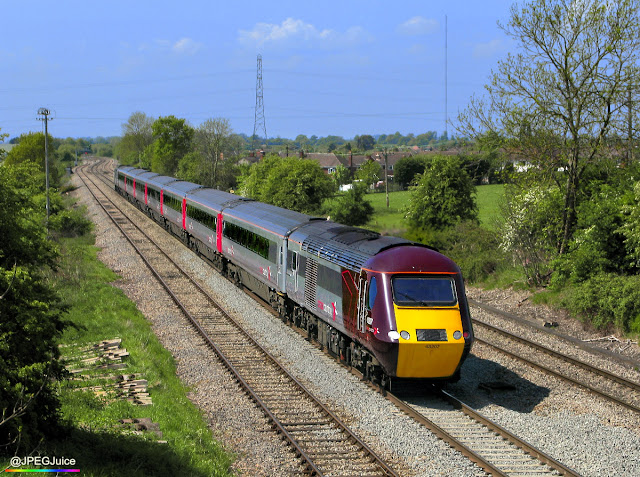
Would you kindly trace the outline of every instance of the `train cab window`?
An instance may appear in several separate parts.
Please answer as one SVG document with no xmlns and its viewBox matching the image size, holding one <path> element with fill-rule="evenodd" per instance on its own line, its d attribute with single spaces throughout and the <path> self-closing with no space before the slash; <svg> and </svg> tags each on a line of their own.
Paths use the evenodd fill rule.
<svg viewBox="0 0 640 477">
<path fill-rule="evenodd" d="M 440 306 L 452 306 L 456 305 L 457 301 L 453 279 L 449 277 L 426 277 L 404 276 L 397 276 L 392 279 L 392 289 L 394 302 L 399 306 L 429 307 Z"/>
<path fill-rule="evenodd" d="M 376 277 L 372 277 L 370 281 L 370 282 L 367 293 L 368 294 L 367 307 L 370 311 L 372 309 L 374 304 L 377 293 L 377 284 Z"/>
</svg>

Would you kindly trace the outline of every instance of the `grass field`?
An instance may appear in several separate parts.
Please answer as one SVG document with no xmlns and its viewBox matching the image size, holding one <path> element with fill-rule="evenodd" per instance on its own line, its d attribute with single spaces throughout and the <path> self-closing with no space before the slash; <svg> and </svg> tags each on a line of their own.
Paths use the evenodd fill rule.
<svg viewBox="0 0 640 477">
<path fill-rule="evenodd" d="M 200 412 L 187 398 L 188 389 L 177 378 L 173 356 L 162 347 L 145 318 L 123 292 L 109 284 L 119 277 L 97 260 L 92 237 L 72 239 L 62 241 L 63 259 L 59 272 L 50 278 L 56 283 L 63 301 L 71 305 L 68 318 L 73 324 L 64 334 L 62 351 L 69 349 L 64 345 L 78 344 L 85 345 L 119 337 L 130 355 L 126 360 L 129 367 L 119 373 L 134 374 L 148 381 L 148 391 L 154 403 L 150 406 L 138 406 L 121 399 L 109 399 L 97 396 L 92 391 L 79 391 L 77 380 L 59 383 L 63 417 L 70 426 L 69 434 L 58 440 L 46 443 L 47 451 L 52 455 L 73 458 L 84 476 L 134 475 L 138 476 L 161 475 L 226 476 L 232 459 L 213 438 Z M 163 444 L 155 435 L 142 437 L 121 431 L 116 427 L 120 419 L 149 417 L 161 427 Z M 81 382 L 82 388 L 92 384 Z"/>
<path fill-rule="evenodd" d="M 365 227 L 388 235 L 403 235 L 409 227 L 405 219 L 402 210 L 408 204 L 410 197 L 410 191 L 389 192 L 389 208 L 386 207 L 386 197 L 384 193 L 375 193 L 366 195 L 366 200 L 370 201 L 375 210 L 373 217 Z M 500 203 L 504 196 L 504 185 L 500 184 L 484 185 L 476 187 L 476 198 L 479 211 L 480 224 L 484 227 L 493 230 L 495 225 L 495 221 L 500 212 Z"/>
</svg>

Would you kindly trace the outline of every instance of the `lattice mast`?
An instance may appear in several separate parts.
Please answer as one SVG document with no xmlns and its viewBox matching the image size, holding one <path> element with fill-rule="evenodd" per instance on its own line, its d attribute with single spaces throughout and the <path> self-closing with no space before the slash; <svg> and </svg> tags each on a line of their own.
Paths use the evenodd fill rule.
<svg viewBox="0 0 640 477">
<path fill-rule="evenodd" d="M 256 99 L 255 114 L 254 129 L 252 139 L 252 147 L 255 152 L 258 145 L 257 142 L 258 137 L 257 136 L 258 133 L 263 133 L 266 142 L 267 138 L 264 110 L 263 90 L 262 71 L 262 59 L 261 55 L 257 55 L 257 68 L 256 91 Z"/>
</svg>

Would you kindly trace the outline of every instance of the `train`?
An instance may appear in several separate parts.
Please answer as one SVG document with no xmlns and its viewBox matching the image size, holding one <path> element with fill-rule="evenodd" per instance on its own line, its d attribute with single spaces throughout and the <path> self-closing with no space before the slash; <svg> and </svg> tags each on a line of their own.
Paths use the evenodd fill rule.
<svg viewBox="0 0 640 477">
<path fill-rule="evenodd" d="M 424 380 L 436 383 L 444 383 L 459 380 L 461 367 L 472 347 L 474 337 L 462 273 L 454 261 L 430 247 L 398 237 L 394 237 L 281 208 L 244 197 L 130 166 L 121 166 L 114 170 L 114 189 L 194 251 L 206 259 L 222 274 L 240 286 L 245 287 L 270 304 L 281 319 L 305 330 L 308 336 L 345 364 L 361 371 L 363 378 L 375 382 L 383 389 L 389 389 L 392 380 Z"/>
</svg>

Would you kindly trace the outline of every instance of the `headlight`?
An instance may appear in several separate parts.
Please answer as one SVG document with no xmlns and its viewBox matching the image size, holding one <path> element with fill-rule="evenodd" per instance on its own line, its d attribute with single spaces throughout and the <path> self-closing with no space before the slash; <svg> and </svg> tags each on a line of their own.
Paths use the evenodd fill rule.
<svg viewBox="0 0 640 477">
<path fill-rule="evenodd" d="M 401 330 L 400 336 L 405 340 L 409 340 L 410 336 L 409 332 L 403 330 L 402 332 Z"/>
<path fill-rule="evenodd" d="M 388 332 L 388 337 L 395 340 L 399 339 L 400 335 L 397 331 L 393 330 L 392 330 Z"/>
<path fill-rule="evenodd" d="M 459 340 L 462 336 L 462 333 L 458 330 L 453 333 L 453 337 L 455 340 Z"/>
</svg>

